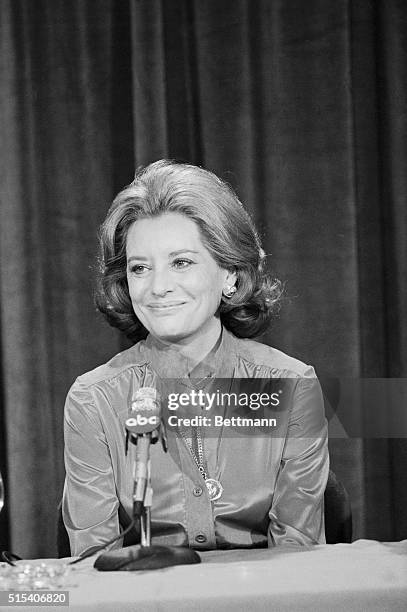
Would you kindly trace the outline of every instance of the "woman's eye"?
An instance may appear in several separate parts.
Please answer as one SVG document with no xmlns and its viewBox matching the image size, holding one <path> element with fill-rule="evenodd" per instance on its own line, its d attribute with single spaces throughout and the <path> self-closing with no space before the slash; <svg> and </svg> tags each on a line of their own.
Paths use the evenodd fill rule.
<svg viewBox="0 0 407 612">
<path fill-rule="evenodd" d="M 138 275 L 141 275 L 145 273 L 148 269 L 146 266 L 139 264 L 135 265 L 133 265 L 130 269 L 131 273 Z"/>
<path fill-rule="evenodd" d="M 177 269 L 181 269 L 186 268 L 193 264 L 194 263 L 190 260 L 186 259 L 176 259 L 175 261 L 174 259 L 173 266 Z"/>
</svg>

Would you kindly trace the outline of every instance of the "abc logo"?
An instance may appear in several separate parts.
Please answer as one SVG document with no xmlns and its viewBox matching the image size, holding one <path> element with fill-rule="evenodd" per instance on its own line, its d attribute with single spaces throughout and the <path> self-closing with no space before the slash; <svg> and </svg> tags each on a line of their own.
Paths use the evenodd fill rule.
<svg viewBox="0 0 407 612">
<path fill-rule="evenodd" d="M 156 416 L 151 416 L 147 417 L 140 414 L 138 414 L 134 417 L 131 417 L 126 420 L 126 427 L 144 426 L 149 425 L 156 427 L 159 425 L 159 418 Z"/>
</svg>

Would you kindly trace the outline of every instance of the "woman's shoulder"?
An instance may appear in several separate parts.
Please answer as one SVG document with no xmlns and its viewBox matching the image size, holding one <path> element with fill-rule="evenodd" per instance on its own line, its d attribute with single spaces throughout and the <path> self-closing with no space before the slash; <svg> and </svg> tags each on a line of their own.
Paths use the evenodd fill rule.
<svg viewBox="0 0 407 612">
<path fill-rule="evenodd" d="M 134 346 L 117 354 L 103 364 L 77 377 L 69 389 L 65 402 L 64 414 L 65 422 L 68 427 L 78 427 L 78 423 L 84 427 L 91 426 L 96 432 L 100 426 L 100 419 L 106 419 L 109 424 L 114 413 L 122 421 L 122 412 L 127 406 L 128 392 L 135 380 L 142 380 L 146 361 L 143 357 L 143 352 L 138 345 Z"/>
<path fill-rule="evenodd" d="M 122 374 L 131 368 L 143 365 L 145 358 L 143 361 L 143 347 L 144 341 L 141 341 L 129 348 L 118 353 L 106 362 L 98 366 L 91 370 L 84 373 L 77 378 L 74 385 L 84 387 L 89 387 L 95 384 L 110 380 Z"/>
<path fill-rule="evenodd" d="M 278 349 L 255 340 L 236 338 L 236 343 L 237 353 L 240 358 L 257 366 L 268 368 L 272 370 L 274 374 L 289 377 L 293 376 L 298 377 L 316 377 L 314 368 L 298 359 L 289 355 Z"/>
</svg>

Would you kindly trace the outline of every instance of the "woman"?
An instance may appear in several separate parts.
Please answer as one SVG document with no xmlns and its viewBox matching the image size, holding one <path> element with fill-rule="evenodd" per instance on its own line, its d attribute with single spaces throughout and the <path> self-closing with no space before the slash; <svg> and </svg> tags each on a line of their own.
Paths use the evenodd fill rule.
<svg viewBox="0 0 407 612">
<path fill-rule="evenodd" d="M 81 554 L 119 534 L 119 507 L 131 515 L 133 484 L 131 453 L 126 454 L 126 421 L 131 403 L 139 387 L 156 385 L 173 399 L 197 389 L 214 393 L 219 380 L 231 389 L 241 389 L 242 379 L 260 386 L 268 381 L 278 381 L 286 407 L 279 412 L 278 434 L 248 427 L 244 438 L 236 428 L 195 426 L 182 419 L 169 431 L 167 454 L 159 444 L 151 447 L 151 465 L 153 490 L 152 529 L 153 544 L 183 545 L 201 549 L 324 543 L 323 498 L 328 472 L 327 439 L 321 392 L 313 368 L 277 350 L 249 339 L 260 334 L 268 325 L 280 297 L 280 284 L 270 280 L 264 270 L 264 255 L 254 225 L 233 191 L 213 174 L 198 167 L 161 160 L 138 171 L 134 181 L 117 196 L 101 229 L 102 265 L 97 304 L 111 325 L 120 328 L 136 344 L 100 367 L 78 378 L 68 394 L 65 410 L 65 444 L 66 480 L 62 510 L 74 555 Z M 195 409 L 192 402 L 177 415 L 208 413 L 208 406 Z M 222 414 L 237 414 L 236 405 Z"/>
</svg>

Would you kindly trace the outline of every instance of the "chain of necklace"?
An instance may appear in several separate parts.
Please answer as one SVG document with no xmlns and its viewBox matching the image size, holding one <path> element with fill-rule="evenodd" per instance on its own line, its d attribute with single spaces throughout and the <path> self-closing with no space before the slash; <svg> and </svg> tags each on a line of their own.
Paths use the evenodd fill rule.
<svg viewBox="0 0 407 612">
<path fill-rule="evenodd" d="M 188 448 L 204 480 L 206 480 L 208 476 L 205 467 L 203 446 L 203 442 L 200 429 L 198 426 L 196 429 L 196 439 L 198 452 L 198 456 L 197 456 L 193 447 L 192 440 L 192 434 L 191 439 L 180 429 L 180 433 Z"/>
<path fill-rule="evenodd" d="M 215 501 L 220 498 L 223 492 L 223 486 L 218 480 L 208 477 L 207 469 L 205 467 L 204 451 L 203 446 L 203 441 L 200 427 L 196 427 L 196 437 L 198 456 L 195 452 L 192 442 L 192 435 L 190 440 L 183 431 L 179 429 L 181 435 L 205 482 L 209 497 L 211 501 Z"/>
</svg>

